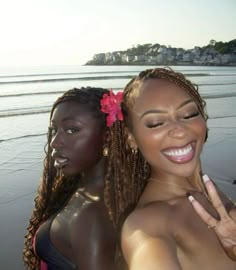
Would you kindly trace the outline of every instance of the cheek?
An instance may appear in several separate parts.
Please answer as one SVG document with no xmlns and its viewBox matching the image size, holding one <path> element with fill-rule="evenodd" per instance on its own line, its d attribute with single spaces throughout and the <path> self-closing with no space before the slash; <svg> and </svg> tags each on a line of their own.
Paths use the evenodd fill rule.
<svg viewBox="0 0 236 270">
<path fill-rule="evenodd" d="M 203 140 L 203 144 L 205 142 L 207 131 L 207 127 L 206 123 L 204 119 L 201 119 L 197 122 L 196 127 L 196 131 L 201 139 L 202 142 Z"/>
<path fill-rule="evenodd" d="M 145 129 L 147 130 L 143 130 L 138 133 L 136 139 L 137 145 L 144 157 L 147 161 L 151 160 L 154 156 L 155 155 L 156 156 L 162 147 L 162 144 L 166 136 L 166 135 L 165 131 L 161 130 L 158 132 L 155 130 L 149 129 Z"/>
<path fill-rule="evenodd" d="M 89 162 L 93 160 L 95 160 L 101 157 L 102 155 L 103 147 L 102 138 L 101 138 L 98 136 L 89 136 L 86 138 L 80 139 L 74 142 L 73 147 L 71 144 L 71 148 L 70 148 L 73 154 L 73 157 L 76 163 L 84 163 Z"/>
</svg>

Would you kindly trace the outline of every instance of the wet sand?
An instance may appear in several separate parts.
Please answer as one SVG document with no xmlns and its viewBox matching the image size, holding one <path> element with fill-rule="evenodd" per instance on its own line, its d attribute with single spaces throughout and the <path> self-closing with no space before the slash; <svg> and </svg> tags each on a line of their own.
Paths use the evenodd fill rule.
<svg viewBox="0 0 236 270">
<path fill-rule="evenodd" d="M 0 145 L 0 154 L 2 160 L 0 164 L 0 237 L 2 244 L 0 255 L 0 261 L 1 269 L 22 270 L 24 269 L 22 261 L 22 249 L 26 227 L 33 207 L 33 202 L 41 173 L 42 167 L 42 162 L 44 155 L 43 146 L 44 148 L 45 138 L 41 136 L 37 137 L 31 137 L 5 142 Z M 236 185 L 231 184 L 236 178 L 236 136 L 231 135 L 227 135 L 226 131 L 220 132 L 213 130 L 210 135 L 210 139 L 206 144 L 202 155 L 203 171 L 213 178 L 223 191 L 232 199 L 236 200 Z"/>
</svg>

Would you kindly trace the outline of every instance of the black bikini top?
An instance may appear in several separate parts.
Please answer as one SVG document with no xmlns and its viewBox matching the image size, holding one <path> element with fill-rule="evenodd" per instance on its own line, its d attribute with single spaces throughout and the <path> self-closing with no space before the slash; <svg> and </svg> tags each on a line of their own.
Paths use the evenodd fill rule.
<svg viewBox="0 0 236 270">
<path fill-rule="evenodd" d="M 50 219 L 49 219 L 42 224 L 39 228 L 35 236 L 34 244 L 34 248 L 37 255 L 37 256 L 47 264 L 47 270 L 78 270 L 77 266 L 71 262 L 60 253 L 53 245 L 50 239 L 50 228 L 54 217 Z"/>
</svg>

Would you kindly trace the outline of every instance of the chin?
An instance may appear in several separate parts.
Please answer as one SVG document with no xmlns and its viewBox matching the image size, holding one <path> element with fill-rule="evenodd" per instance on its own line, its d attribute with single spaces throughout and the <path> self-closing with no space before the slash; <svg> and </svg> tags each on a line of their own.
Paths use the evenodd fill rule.
<svg viewBox="0 0 236 270">
<path fill-rule="evenodd" d="M 74 177 L 79 175 L 80 173 L 77 171 L 73 170 L 70 168 L 63 168 L 62 170 L 61 168 L 61 172 L 63 176 L 68 177 Z"/>
<path fill-rule="evenodd" d="M 182 166 L 176 170 L 175 169 L 175 174 L 177 174 L 182 177 L 187 178 L 188 178 L 194 175 L 198 167 L 198 163 L 193 163 L 195 164 L 185 164 L 185 166 Z"/>
</svg>

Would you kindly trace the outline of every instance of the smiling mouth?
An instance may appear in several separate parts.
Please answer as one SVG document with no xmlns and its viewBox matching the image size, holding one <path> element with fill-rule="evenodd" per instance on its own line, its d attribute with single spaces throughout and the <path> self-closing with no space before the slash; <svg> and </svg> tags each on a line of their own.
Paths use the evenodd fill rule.
<svg viewBox="0 0 236 270">
<path fill-rule="evenodd" d="M 54 165 L 55 168 L 60 169 L 64 168 L 64 167 L 68 164 L 69 160 L 68 158 L 55 158 Z"/>
<path fill-rule="evenodd" d="M 165 150 L 161 152 L 171 161 L 175 163 L 181 164 L 184 163 L 191 161 L 193 159 L 195 152 L 195 143 L 192 142 L 187 145 L 183 147 L 173 148 L 168 148 L 168 150 Z"/>
</svg>

